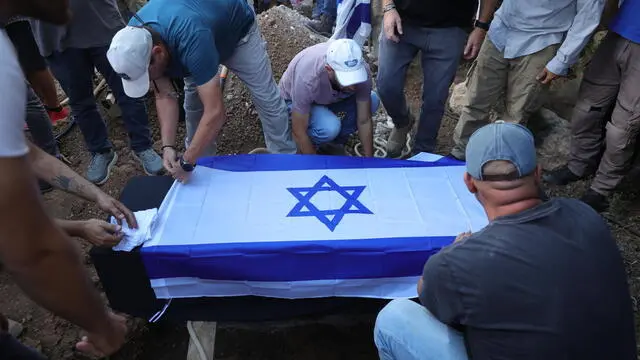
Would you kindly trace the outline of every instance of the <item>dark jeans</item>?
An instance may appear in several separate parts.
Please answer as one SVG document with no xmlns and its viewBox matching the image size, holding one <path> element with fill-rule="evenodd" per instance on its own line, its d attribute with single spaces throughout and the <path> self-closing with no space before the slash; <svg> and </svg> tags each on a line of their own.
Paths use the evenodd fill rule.
<svg viewBox="0 0 640 360">
<path fill-rule="evenodd" d="M 38 353 L 34 350 L 24 345 L 8 333 L 2 332 L 0 330 L 0 358 L 4 360 L 46 360 L 46 358 Z"/>
<path fill-rule="evenodd" d="M 385 108 L 397 127 L 404 127 L 410 123 L 409 111 L 404 93 L 405 80 L 408 67 L 417 54 L 421 51 L 421 62 L 423 74 L 423 89 L 422 104 L 418 128 L 415 140 L 414 152 L 434 152 L 437 136 L 441 123 L 449 88 L 454 78 L 464 47 L 468 34 L 460 28 L 455 27 L 445 28 L 428 28 L 413 26 L 403 21 L 403 32 L 398 43 L 388 40 L 382 29 L 379 41 L 379 69 L 377 77 L 378 94 Z"/>
<path fill-rule="evenodd" d="M 51 121 L 48 114 L 40 100 L 31 87 L 27 85 L 27 95 L 26 116 L 25 120 L 35 144 L 50 155 L 57 156 L 59 151 L 53 132 Z"/>
<path fill-rule="evenodd" d="M 121 80 L 113 70 L 108 61 L 106 55 L 108 46 L 83 49 L 70 48 L 62 52 L 55 52 L 46 59 L 54 75 L 58 80 L 69 98 L 69 104 L 84 137 L 87 148 L 91 153 L 105 152 L 111 149 L 112 145 L 109 140 L 106 123 L 99 113 L 96 100 L 93 94 L 93 76 L 95 68 L 102 74 L 114 95 L 121 110 L 124 123 L 129 135 L 131 148 L 135 151 L 142 151 L 151 147 L 150 131 L 148 125 L 148 116 L 144 99 L 134 99 L 125 95 Z"/>
</svg>

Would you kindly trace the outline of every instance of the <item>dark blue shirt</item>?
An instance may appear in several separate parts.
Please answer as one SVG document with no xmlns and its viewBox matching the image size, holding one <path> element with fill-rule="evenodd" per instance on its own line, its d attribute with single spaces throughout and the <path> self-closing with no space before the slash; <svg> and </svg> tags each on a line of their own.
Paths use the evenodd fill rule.
<svg viewBox="0 0 640 360">
<path fill-rule="evenodd" d="M 464 335 L 470 359 L 478 360 L 575 360 L 636 360 L 636 343 L 633 310 L 622 257 L 607 225 L 599 214 L 585 204 L 575 199 L 556 198 L 517 214 L 496 218 L 482 230 L 459 242 L 449 246 L 427 260 L 424 270 L 421 303 L 440 321 L 461 331 Z"/>
<path fill-rule="evenodd" d="M 640 44 L 640 0 L 625 0 L 612 21 L 610 27 L 611 30 L 625 38 L 633 42 Z"/>
<path fill-rule="evenodd" d="M 166 75 L 173 78 L 184 77 L 191 77 L 198 86 L 205 84 L 215 76 L 219 65 L 231 57 L 238 43 L 246 34 L 255 20 L 255 16 L 253 11 L 245 0 L 151 0 L 136 14 L 146 25 L 158 32 L 168 47 L 171 59 Z M 128 25 L 137 26 L 141 25 L 136 17 L 132 17 Z"/>
</svg>

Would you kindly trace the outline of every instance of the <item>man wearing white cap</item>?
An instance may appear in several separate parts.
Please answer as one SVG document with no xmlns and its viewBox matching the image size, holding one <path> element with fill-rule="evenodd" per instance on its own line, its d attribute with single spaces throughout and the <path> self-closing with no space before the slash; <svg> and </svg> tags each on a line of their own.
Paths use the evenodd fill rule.
<svg viewBox="0 0 640 360">
<path fill-rule="evenodd" d="M 141 97 L 149 91 L 151 79 L 155 91 L 157 112 L 161 127 L 164 166 L 177 180 L 185 180 L 198 158 L 216 154 L 216 139 L 225 121 L 225 113 L 220 82 L 217 74 L 219 65 L 225 65 L 244 82 L 252 93 L 252 98 L 261 121 L 267 147 L 271 152 L 286 153 L 295 153 L 295 145 L 291 139 L 286 106 L 280 95 L 273 76 L 265 45 L 257 26 L 255 14 L 245 0 L 153 0 L 148 3 L 130 20 L 129 25 L 114 36 L 108 54 L 109 62 L 122 79 L 125 91 L 130 97 Z M 185 117 L 187 130 L 186 151 L 179 158 L 176 153 L 176 131 L 179 115 L 177 96 L 171 79 L 185 78 Z"/>
<path fill-rule="evenodd" d="M 365 156 L 373 156 L 372 122 L 371 115 L 379 106 L 378 96 L 372 91 L 372 82 L 368 65 L 364 62 L 361 49 L 356 42 L 350 39 L 339 39 L 309 47 L 298 54 L 290 63 L 279 84 L 282 95 L 291 111 L 293 137 L 297 144 L 299 152 L 305 154 L 316 154 L 326 144 L 343 145 L 350 135 L 358 131 Z"/>
</svg>

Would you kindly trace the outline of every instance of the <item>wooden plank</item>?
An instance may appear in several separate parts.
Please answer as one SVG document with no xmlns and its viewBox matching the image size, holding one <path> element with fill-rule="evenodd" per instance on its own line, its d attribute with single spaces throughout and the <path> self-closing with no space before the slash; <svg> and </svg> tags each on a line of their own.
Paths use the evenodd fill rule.
<svg viewBox="0 0 640 360">
<path fill-rule="evenodd" d="M 189 321 L 187 325 L 189 331 L 190 339 L 187 355 L 187 360 L 214 360 L 215 342 L 217 322 L 193 322 Z M 204 353 L 205 358 L 203 359 L 196 341 L 194 341 L 192 333 L 194 334 L 201 346 L 201 348 Z"/>
</svg>

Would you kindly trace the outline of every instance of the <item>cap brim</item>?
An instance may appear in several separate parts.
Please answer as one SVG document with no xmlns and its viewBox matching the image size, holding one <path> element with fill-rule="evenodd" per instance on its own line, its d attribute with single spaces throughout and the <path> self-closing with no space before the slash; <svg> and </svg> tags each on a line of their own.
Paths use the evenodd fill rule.
<svg viewBox="0 0 640 360">
<path fill-rule="evenodd" d="M 126 80 L 122 79 L 123 87 L 124 91 L 126 95 L 132 98 L 140 98 L 145 96 L 149 92 L 150 86 L 150 81 L 148 71 L 145 71 L 141 77 L 137 79 L 133 80 Z"/>
<path fill-rule="evenodd" d="M 341 72 L 335 71 L 336 77 L 341 86 L 345 87 L 357 84 L 364 83 L 368 78 L 368 74 L 364 66 L 360 69 L 355 71 L 345 72 Z"/>
</svg>

